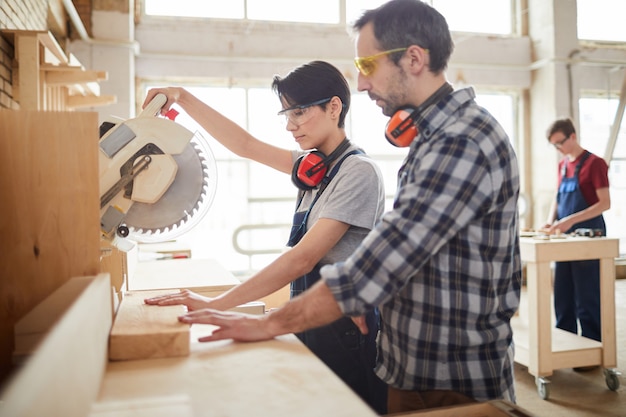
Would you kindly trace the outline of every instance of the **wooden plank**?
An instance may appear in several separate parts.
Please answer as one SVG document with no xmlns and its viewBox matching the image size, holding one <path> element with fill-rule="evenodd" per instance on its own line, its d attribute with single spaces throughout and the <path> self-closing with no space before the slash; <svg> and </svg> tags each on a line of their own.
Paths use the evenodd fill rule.
<svg viewBox="0 0 626 417">
<path fill-rule="evenodd" d="M 50 31 L 34 30 L 10 29 L 5 29 L 1 32 L 16 46 L 15 38 L 18 38 L 22 36 L 31 37 L 35 37 L 49 52 L 53 56 L 54 63 L 61 63 L 65 64 L 69 62 L 69 58 L 56 40 L 54 36 Z"/>
<path fill-rule="evenodd" d="M 62 38 L 68 37 L 68 18 L 63 4 L 63 0 L 48 0 L 48 14 L 47 18 L 48 28 L 51 32 L 55 33 Z"/>
<path fill-rule="evenodd" d="M 529 308 L 528 313 L 529 333 L 529 352 L 530 354 L 528 367 L 531 374 L 537 376 L 546 376 L 552 374 L 551 359 L 551 349 L 552 345 L 551 332 L 551 318 L 550 298 L 551 292 L 550 265 L 547 261 L 540 263 L 531 263 L 527 264 L 527 292 Z"/>
<path fill-rule="evenodd" d="M 90 71 L 75 67 L 52 66 L 46 65 L 41 67 L 43 68 L 45 75 L 45 81 L 47 85 L 61 85 L 82 84 L 91 82 L 95 82 L 107 79 L 107 73 L 104 71 Z"/>
<path fill-rule="evenodd" d="M 171 291 L 140 291 L 126 293 L 119 307 L 111 333 L 109 341 L 109 358 L 114 361 L 125 360 L 187 356 L 189 352 L 190 341 L 189 332 L 190 325 L 179 322 L 177 317 L 186 312 L 186 307 L 180 305 L 163 307 L 146 305 L 143 299 L 170 292 Z"/>
<path fill-rule="evenodd" d="M 617 349 L 616 326 L 615 322 L 616 318 L 615 299 L 615 263 L 612 257 L 600 259 L 600 282 L 601 316 L 601 336 L 603 349 L 602 360 L 602 366 L 605 368 L 612 368 L 617 367 Z M 618 245 L 616 244 L 616 250 Z"/>
<path fill-rule="evenodd" d="M 552 352 L 552 359 L 553 369 L 559 369 L 586 366 L 593 366 L 601 364 L 602 360 L 602 347 L 598 346 L 597 348 L 583 349 L 569 350 L 558 352 Z"/>
<path fill-rule="evenodd" d="M 520 247 L 522 259 L 527 262 L 538 262 L 561 261 L 594 259 L 607 258 L 615 258 L 619 256 L 619 240 L 615 238 L 597 237 L 593 238 L 585 237 L 568 237 L 557 239 L 542 240 L 531 238 L 520 238 Z"/>
<path fill-rule="evenodd" d="M 264 302 L 258 301 L 253 301 L 234 307 L 228 311 L 242 312 L 241 313 L 257 315 L 261 315 L 265 314 L 266 306 Z"/>
<path fill-rule="evenodd" d="M 81 279 L 71 279 L 55 291 L 15 324 L 15 348 L 14 355 L 26 358 L 34 352 L 46 335 L 67 311 L 75 300 L 80 296 L 91 283 L 91 280 Z"/>
<path fill-rule="evenodd" d="M 19 74 L 19 95 L 16 99 L 20 104 L 21 110 L 44 110 L 42 98 L 43 97 L 41 80 L 39 68 L 42 59 L 41 55 L 39 39 L 37 35 L 21 35 L 16 38 L 15 51 Z"/>
<path fill-rule="evenodd" d="M 98 118 L 95 112 L 65 113 L 0 110 L 0 193 L 2 200 L 0 207 L 0 228 L 2 235 L 0 242 L 0 269 L 3 273 L 0 288 L 0 348 L 0 374 L 4 377 L 10 374 L 14 341 L 13 326 L 28 312 L 71 277 L 95 275 L 100 272 L 99 190 L 98 167 Z"/>
<path fill-rule="evenodd" d="M 116 96 L 112 95 L 93 96 L 91 95 L 83 96 L 77 95 L 71 95 L 66 98 L 66 102 L 65 104 L 68 109 L 72 109 L 90 107 L 102 106 L 111 104 L 116 103 L 117 99 Z"/>
<path fill-rule="evenodd" d="M 108 79 L 108 74 L 104 71 L 85 70 L 78 60 L 72 54 L 68 57 L 51 33 L 47 31 L 3 30 L 2 33 L 14 44 L 16 66 L 13 71 L 14 85 L 13 91 L 15 100 L 19 102 L 21 110 L 40 110 L 57 111 L 70 110 L 81 107 L 101 106 L 117 102 L 115 96 L 93 97 L 88 100 L 82 98 L 69 99 L 74 94 L 67 94 L 59 95 L 55 88 L 61 86 L 66 86 L 73 91 L 80 91 L 82 95 L 95 96 L 100 96 L 100 86 L 97 82 Z"/>
<path fill-rule="evenodd" d="M 69 63 L 69 59 L 66 53 L 57 41 L 53 34 L 48 31 L 40 31 L 38 35 L 39 40 L 45 48 L 54 58 L 54 59 L 49 58 L 44 61 L 49 62 L 64 64 Z"/>
<path fill-rule="evenodd" d="M 69 306 L 55 325 L 47 333 L 35 351 L 8 383 L 0 396 L 0 415 L 15 417 L 61 416 L 68 417 L 81 417 L 87 415 L 98 395 L 101 381 L 105 372 L 107 361 L 106 347 L 112 319 L 110 283 L 107 273 L 94 276 L 73 278 L 67 283 L 74 288 L 64 294 L 69 297 L 64 299 L 65 304 Z M 31 319 L 39 318 L 41 311 L 36 311 Z M 58 299 L 47 307 L 56 307 Z M 24 319 L 34 324 L 36 320 Z M 77 288 L 79 295 L 74 298 Z"/>
<path fill-rule="evenodd" d="M 177 290 L 181 288 L 186 288 L 201 292 L 223 292 L 241 283 L 232 273 L 219 264 L 215 259 L 195 259 L 184 259 L 162 260 L 143 262 L 137 262 L 134 271 L 129 277 L 129 290 L 142 290 L 165 289 Z"/>
</svg>

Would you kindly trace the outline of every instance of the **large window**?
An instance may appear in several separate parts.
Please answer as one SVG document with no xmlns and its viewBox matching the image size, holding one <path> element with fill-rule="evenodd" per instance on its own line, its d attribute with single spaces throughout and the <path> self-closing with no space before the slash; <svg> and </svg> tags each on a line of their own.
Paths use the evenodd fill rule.
<svg viewBox="0 0 626 417">
<path fill-rule="evenodd" d="M 364 10 L 377 7 L 387 0 L 320 0 L 305 2 L 289 0 L 272 0 L 270 8 L 267 0 L 231 0 L 224 2 L 189 0 L 178 0 L 174 2 L 167 0 L 143 0 L 145 5 L 144 10 L 147 15 L 188 17 L 241 19 L 326 24 L 350 24 L 359 17 Z M 450 29 L 454 31 L 467 32 L 501 34 L 507 35 L 513 33 L 513 8 L 514 0 L 428 0 L 427 2 L 440 11 L 447 19 Z M 345 3 L 345 16 L 342 20 L 341 7 Z"/>
<path fill-rule="evenodd" d="M 626 26 L 624 23 L 624 0 L 577 0 L 577 18 L 578 38 L 585 40 L 626 42 Z"/>
<path fill-rule="evenodd" d="M 432 4 L 447 20 L 450 30 L 460 32 L 488 33 L 506 35 L 513 33 L 513 1 L 509 0 L 432 0 Z"/>
<path fill-rule="evenodd" d="M 191 248 L 194 257 L 219 259 L 224 266 L 233 271 L 244 271 L 248 269 L 259 269 L 276 255 L 257 255 L 250 257 L 237 253 L 230 244 L 236 227 L 251 224 L 290 223 L 292 215 L 295 193 L 288 176 L 259 164 L 238 157 L 215 140 L 181 109 L 176 121 L 194 132 L 198 132 L 207 141 L 216 160 L 218 180 L 216 194 L 210 210 L 201 223 L 177 239 L 182 244 Z M 284 128 L 283 118 L 276 115 L 281 106 L 271 89 L 255 89 L 187 86 L 187 90 L 262 140 L 286 148 L 294 148 L 293 139 Z M 245 236 L 240 243 L 242 247 L 254 249 L 280 248 L 287 240 L 283 230 L 257 232 Z M 146 88 L 157 86 L 148 84 Z"/>
<path fill-rule="evenodd" d="M 260 164 L 239 158 L 216 141 L 184 112 L 180 111 L 176 121 L 194 132 L 199 132 L 207 141 L 216 160 L 218 175 L 217 189 L 213 205 L 201 223 L 176 240 L 191 248 L 194 257 L 219 259 L 226 268 L 233 271 L 255 270 L 264 266 L 278 255 L 272 254 L 248 256 L 237 253 L 231 243 L 234 231 L 242 225 L 277 224 L 291 223 L 295 201 L 296 191 L 288 176 Z M 189 91 L 262 140 L 287 149 L 298 149 L 290 133 L 286 131 L 283 117 L 276 116 L 281 106 L 274 93 L 268 88 L 238 88 L 202 87 L 187 85 Z M 353 93 L 351 109 L 345 122 L 348 137 L 367 152 L 378 164 L 383 174 L 388 198 L 387 210 L 391 207 L 391 200 L 396 188 L 396 173 L 408 149 L 391 146 L 384 137 L 384 129 L 388 119 L 365 93 Z M 483 94 L 477 96 L 477 101 L 491 111 L 514 141 L 514 113 L 515 97 L 509 94 Z M 239 244 L 247 249 L 282 249 L 288 238 L 288 228 L 277 228 L 272 230 L 260 229 L 240 235 Z M 156 86 L 148 83 L 146 89 Z"/>
<path fill-rule="evenodd" d="M 146 14 L 154 16 L 174 16 L 185 17 L 242 19 L 301 22 L 336 24 L 340 23 L 339 4 L 338 0 L 318 0 L 311 2 L 299 2 L 291 0 L 272 0 L 270 8 L 266 0 L 231 0 L 219 2 L 213 1 L 185 0 L 178 0 L 174 2 L 167 0 L 144 0 Z"/>
<path fill-rule="evenodd" d="M 277 254 L 247 256 L 237 253 L 230 243 L 235 230 L 243 225 L 290 223 L 294 207 L 296 191 L 288 176 L 253 162 L 241 159 L 223 147 L 182 111 L 176 120 L 206 138 L 215 156 L 218 172 L 218 187 L 213 205 L 202 223 L 178 239 L 192 247 L 194 257 L 218 259 L 229 270 L 259 269 L 268 263 Z M 362 14 L 363 10 L 375 8 L 386 0 L 322 0 L 311 2 L 299 2 L 291 0 L 276 0 L 269 9 L 266 0 L 234 0 L 218 3 L 212 1 L 180 0 L 174 2 L 162 0 L 139 0 L 144 2 L 144 11 L 147 15 L 192 18 L 259 20 L 305 23 L 320 25 L 349 25 Z M 281 147 L 297 149 L 293 139 L 285 129 L 282 118 L 275 116 L 280 107 L 276 96 L 267 88 L 235 88 L 199 87 L 187 84 L 187 88 L 204 101 L 261 139 Z M 365 93 L 355 93 L 352 98 L 352 107 L 345 124 L 348 137 L 367 152 L 379 164 L 384 177 L 389 209 L 396 186 L 396 173 L 408 149 L 392 147 L 383 136 L 387 119 Z M 504 34 L 511 34 L 515 0 L 426 0 L 429 4 L 441 11 L 453 31 Z M 516 146 L 516 94 L 483 92 L 476 99 L 497 118 Z M 286 243 L 288 230 L 278 230 L 246 234 L 239 243 L 251 249 L 279 248 Z"/>
<path fill-rule="evenodd" d="M 607 236 L 620 238 L 620 253 L 626 253 L 626 213 L 624 209 L 626 205 L 626 124 L 622 122 L 612 157 L 609 166 L 609 173 L 611 204 L 611 209 L 604 214 L 607 225 Z M 583 98 L 579 101 L 580 119 L 580 142 L 582 146 L 591 152 L 600 156 L 604 157 L 619 101 L 617 98 Z"/>
<path fill-rule="evenodd" d="M 151 16 L 193 17 L 200 18 L 219 18 L 242 19 L 244 16 L 244 5 L 243 1 L 219 1 L 177 0 L 178 1 L 160 0 L 144 0 L 144 13 Z"/>
</svg>

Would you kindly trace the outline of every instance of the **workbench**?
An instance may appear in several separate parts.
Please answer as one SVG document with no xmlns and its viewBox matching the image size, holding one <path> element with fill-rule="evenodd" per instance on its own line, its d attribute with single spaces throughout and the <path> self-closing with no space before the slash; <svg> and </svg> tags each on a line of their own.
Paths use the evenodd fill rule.
<svg viewBox="0 0 626 417">
<path fill-rule="evenodd" d="M 93 407 L 91 417 L 110 417 L 119 415 L 112 412 L 122 409 L 138 408 L 153 416 L 201 417 L 206 416 L 373 416 L 377 415 L 293 335 L 286 335 L 270 341 L 255 343 L 236 343 L 229 340 L 204 343 L 197 342 L 198 337 L 209 334 L 214 326 L 194 324 L 191 328 L 191 352 L 188 357 L 114 362 L 109 362 L 102 383 L 99 396 Z"/>
<path fill-rule="evenodd" d="M 108 274 L 72 278 L 18 323 L 17 342 L 36 347 L 12 380 L 0 393 L 0 415 L 15 417 L 61 416 L 66 417 L 134 417 L 275 416 L 361 416 L 377 416 L 363 401 L 293 335 L 285 335 L 269 341 L 254 343 L 236 343 L 230 340 L 204 343 L 197 342 L 198 337 L 208 334 L 215 328 L 209 325 L 192 325 L 190 335 L 190 351 L 189 356 L 120 361 L 108 361 L 107 345 L 113 319 L 110 278 Z"/>
<path fill-rule="evenodd" d="M 549 398 L 549 381 L 546 377 L 552 374 L 555 369 L 597 365 L 602 365 L 608 387 L 615 391 L 619 386 L 618 372 L 614 368 L 617 364 L 615 315 L 615 259 L 619 253 L 619 239 L 600 237 L 580 237 L 566 236 L 557 238 L 541 237 L 520 237 L 521 260 L 526 264 L 526 273 L 527 287 L 522 293 L 523 297 L 519 314 L 512 321 L 515 346 L 515 362 L 527 366 L 530 374 L 535 376 L 539 395 L 544 399 Z M 555 328 L 553 319 L 552 298 L 553 291 L 552 270 L 552 262 L 600 259 L 600 287 L 601 301 L 602 343 Z"/>
</svg>

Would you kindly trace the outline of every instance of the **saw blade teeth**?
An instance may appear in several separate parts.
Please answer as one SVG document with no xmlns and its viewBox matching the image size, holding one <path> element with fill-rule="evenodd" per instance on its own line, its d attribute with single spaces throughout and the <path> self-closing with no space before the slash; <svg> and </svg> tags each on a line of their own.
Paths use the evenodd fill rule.
<svg viewBox="0 0 626 417">
<path fill-rule="evenodd" d="M 199 222 L 207 212 L 215 196 L 217 185 L 217 168 L 215 158 L 206 139 L 197 131 L 190 141 L 185 151 L 179 156 L 175 156 L 180 168 L 176 178 L 194 179 L 191 181 L 183 181 L 184 184 L 191 184 L 190 190 L 197 194 L 193 195 L 181 185 L 179 193 L 171 193 L 170 198 L 163 200 L 169 203 L 163 205 L 164 209 L 158 215 L 146 208 L 137 204 L 133 205 L 133 222 L 128 226 L 133 226 L 130 238 L 142 242 L 158 242 L 172 239 Z M 202 180 L 195 180 L 200 176 Z M 182 201 L 185 203 L 176 203 Z M 191 198 L 195 198 L 194 202 Z"/>
</svg>

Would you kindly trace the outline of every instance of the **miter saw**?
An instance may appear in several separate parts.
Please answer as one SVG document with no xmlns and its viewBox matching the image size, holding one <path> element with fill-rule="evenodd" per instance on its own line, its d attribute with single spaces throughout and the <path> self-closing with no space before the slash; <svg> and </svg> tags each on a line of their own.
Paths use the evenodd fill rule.
<svg viewBox="0 0 626 417">
<path fill-rule="evenodd" d="M 99 145 L 100 215 L 102 237 L 110 241 L 121 250 L 128 250 L 134 246 L 133 242 L 160 242 L 172 239 L 187 231 L 198 223 L 208 210 L 215 194 L 217 176 L 215 161 L 207 143 L 198 132 L 193 133 L 173 120 L 176 116 L 160 117 L 160 111 L 167 99 L 164 94 L 158 94 L 141 113 L 138 117 L 115 124 L 102 124 Z"/>
</svg>

